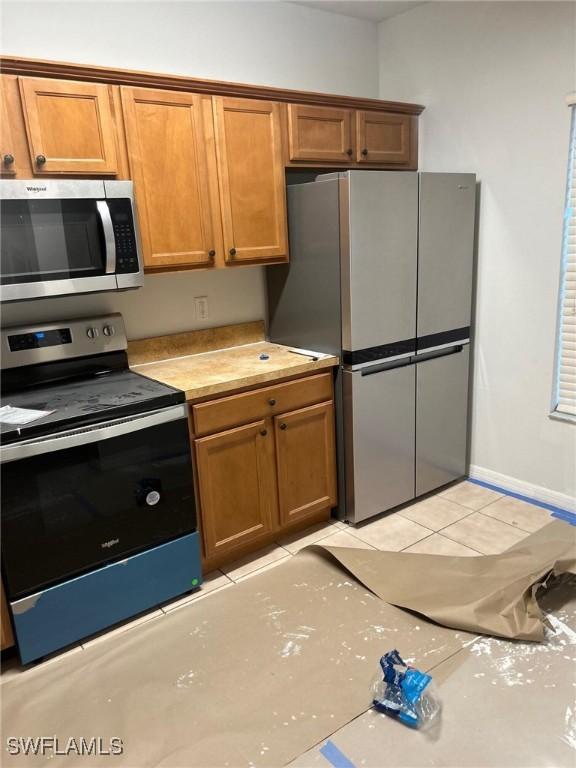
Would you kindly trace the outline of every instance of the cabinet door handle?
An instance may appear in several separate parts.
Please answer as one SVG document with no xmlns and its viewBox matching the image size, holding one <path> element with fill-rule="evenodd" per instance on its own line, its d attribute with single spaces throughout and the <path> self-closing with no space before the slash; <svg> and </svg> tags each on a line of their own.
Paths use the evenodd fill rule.
<svg viewBox="0 0 576 768">
<path fill-rule="evenodd" d="M 13 155 L 8 153 L 3 156 L 3 161 L 4 165 L 8 166 L 14 163 L 14 157 Z"/>
<path fill-rule="evenodd" d="M 350 157 L 352 157 L 353 153 L 353 150 L 354 149 L 350 148 L 346 150 L 346 154 Z"/>
<path fill-rule="evenodd" d="M 282 430 L 286 430 L 287 426 L 286 423 L 282 422 L 281 424 L 280 422 L 280 429 Z"/>
<path fill-rule="evenodd" d="M 229 250 L 229 255 L 231 256 L 235 256 L 236 254 L 236 250 L 234 247 Z"/>
<path fill-rule="evenodd" d="M 36 156 L 36 164 L 39 165 L 44 165 L 46 162 L 46 158 L 44 155 L 40 154 Z"/>
<path fill-rule="evenodd" d="M 217 252 L 213 249 L 208 252 L 208 256 L 212 259 L 215 257 L 216 253 Z"/>
<path fill-rule="evenodd" d="M 268 401 L 269 405 L 272 406 L 276 405 L 276 399 L 272 398 L 271 397 Z"/>
<path fill-rule="evenodd" d="M 368 155 L 368 150 L 365 148 L 364 147 L 361 151 L 361 155 L 365 157 Z"/>
<path fill-rule="evenodd" d="M 260 434 L 261 436 L 265 436 L 267 435 L 267 431 L 266 429 L 262 429 L 261 431 L 260 429 Z"/>
</svg>

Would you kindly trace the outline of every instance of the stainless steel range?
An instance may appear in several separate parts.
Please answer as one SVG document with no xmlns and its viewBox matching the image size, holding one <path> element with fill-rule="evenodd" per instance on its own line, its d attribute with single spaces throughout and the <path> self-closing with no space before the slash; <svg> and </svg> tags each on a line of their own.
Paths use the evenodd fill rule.
<svg viewBox="0 0 576 768">
<path fill-rule="evenodd" d="M 1 449 L 2 549 L 4 579 L 20 654 L 24 664 L 200 585 L 200 557 L 186 407 L 184 393 L 128 370 L 126 335 L 121 315 L 117 314 L 74 321 L 5 329 L 1 333 L 2 369 Z"/>
</svg>

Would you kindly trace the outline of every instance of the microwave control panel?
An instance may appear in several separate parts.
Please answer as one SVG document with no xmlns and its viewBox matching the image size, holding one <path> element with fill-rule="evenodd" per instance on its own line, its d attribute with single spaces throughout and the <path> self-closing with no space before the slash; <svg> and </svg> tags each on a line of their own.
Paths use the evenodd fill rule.
<svg viewBox="0 0 576 768">
<path fill-rule="evenodd" d="M 116 272 L 120 274 L 135 273 L 140 270 L 138 255 L 134 222 L 131 203 L 129 199 L 121 198 L 108 198 L 107 202 L 112 220 L 116 251 Z"/>
</svg>

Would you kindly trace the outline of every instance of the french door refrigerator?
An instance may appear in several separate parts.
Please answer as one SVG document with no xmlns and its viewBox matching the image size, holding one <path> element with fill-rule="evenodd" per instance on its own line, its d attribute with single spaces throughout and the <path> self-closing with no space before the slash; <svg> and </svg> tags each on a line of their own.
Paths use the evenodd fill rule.
<svg viewBox="0 0 576 768">
<path fill-rule="evenodd" d="M 466 474 L 467 456 L 469 351 L 471 317 L 475 200 L 475 175 L 374 171 L 349 171 L 318 176 L 315 181 L 287 186 L 291 264 L 267 268 L 269 334 L 271 341 L 339 355 L 341 362 L 335 386 L 339 487 L 339 514 L 354 524 L 448 483 Z"/>
</svg>

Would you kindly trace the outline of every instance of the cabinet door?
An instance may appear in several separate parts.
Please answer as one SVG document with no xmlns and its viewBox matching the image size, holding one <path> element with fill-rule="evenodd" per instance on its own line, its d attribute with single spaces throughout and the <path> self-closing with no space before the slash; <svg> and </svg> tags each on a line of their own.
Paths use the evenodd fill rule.
<svg viewBox="0 0 576 768">
<path fill-rule="evenodd" d="M 290 104 L 288 108 L 289 154 L 291 161 L 306 161 L 351 163 L 353 161 L 354 149 L 352 133 L 352 109 L 336 109 Z"/>
<path fill-rule="evenodd" d="M 218 165 L 225 256 L 227 264 L 254 263 L 288 259 L 286 195 L 281 140 L 281 127 L 278 104 L 265 101 L 214 97 L 214 104 Z"/>
<path fill-rule="evenodd" d="M 3 650 L 15 644 L 14 641 L 9 612 L 4 590 L 3 584 L 0 584 L 0 650 Z"/>
<path fill-rule="evenodd" d="M 12 177 L 16 175 L 15 160 L 16 150 L 14 142 L 14 137 L 10 119 L 9 107 L 7 101 L 8 95 L 6 91 L 7 83 L 5 77 L 0 77 L 0 175 L 7 177 Z"/>
<path fill-rule="evenodd" d="M 20 88 L 32 166 L 36 175 L 70 174 L 75 175 L 115 175 L 117 171 L 116 130 L 112 107 L 112 97 L 111 86 L 84 82 L 64 81 L 40 78 L 19 78 Z"/>
<path fill-rule="evenodd" d="M 365 164 L 391 164 L 416 165 L 415 150 L 415 129 L 412 116 L 382 112 L 364 111 L 358 111 L 356 115 L 357 135 L 357 162 Z"/>
<path fill-rule="evenodd" d="M 273 436 L 265 421 L 261 420 L 244 426 L 195 440 L 203 536 L 206 558 L 233 550 L 271 531 L 277 508 L 275 476 Z"/>
<path fill-rule="evenodd" d="M 124 87 L 121 92 L 130 168 L 134 182 L 145 266 L 149 268 L 177 266 L 212 266 L 216 251 L 209 190 L 208 166 L 201 95 Z"/>
<path fill-rule="evenodd" d="M 275 427 L 278 481 L 279 508 L 281 525 L 285 525 L 336 504 L 336 482 L 333 402 L 330 401 L 291 412 L 274 418 Z"/>
<path fill-rule="evenodd" d="M 18 80 L 17 76 L 7 75 L 0 75 L 0 175 L 4 178 L 12 178 L 31 179 L 32 171 L 30 164 L 27 139 Z"/>
</svg>

